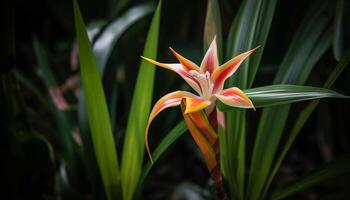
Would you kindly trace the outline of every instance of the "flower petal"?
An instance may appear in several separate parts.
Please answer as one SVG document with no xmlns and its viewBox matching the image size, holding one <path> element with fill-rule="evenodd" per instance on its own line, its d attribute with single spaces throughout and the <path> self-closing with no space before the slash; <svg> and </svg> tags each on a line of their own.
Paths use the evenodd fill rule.
<svg viewBox="0 0 350 200">
<path fill-rule="evenodd" d="M 186 110 L 185 112 L 189 113 L 198 111 L 203 109 L 212 102 L 197 96 L 189 92 L 183 91 L 175 91 L 164 96 L 158 100 L 158 101 L 154 106 L 151 112 L 145 132 L 145 143 L 147 151 L 151 159 L 152 160 L 148 142 L 148 131 L 151 123 L 159 113 L 167 108 L 176 106 L 180 105 L 182 100 L 185 99 L 186 105 Z"/>
<path fill-rule="evenodd" d="M 205 55 L 203 59 L 200 67 L 203 73 L 204 73 L 207 71 L 211 74 L 213 73 L 215 69 L 219 66 L 218 60 L 217 49 L 216 38 L 215 36 Z"/>
<path fill-rule="evenodd" d="M 215 94 L 215 95 L 219 100 L 227 105 L 234 107 L 245 108 L 251 108 L 255 109 L 253 104 L 246 94 L 243 91 L 236 87 L 234 87 L 227 89 L 223 90 L 220 94 Z"/>
<path fill-rule="evenodd" d="M 183 114 L 185 121 L 192 136 L 199 148 L 203 154 L 206 162 L 207 168 L 208 166 L 209 171 L 212 171 L 218 164 L 216 158 L 216 154 L 213 148 L 205 137 L 202 133 L 200 129 L 196 126 L 197 124 L 193 121 L 191 117 L 189 116 L 193 114 L 194 113 L 186 114 L 183 112 Z M 183 102 L 181 105 L 183 111 L 184 111 L 185 107 L 187 107 L 183 100 Z"/>
<path fill-rule="evenodd" d="M 216 130 L 218 129 L 218 125 L 224 128 L 225 126 L 225 114 L 219 110 L 219 109 L 215 107 L 215 108 L 212 113 L 208 116 L 209 121 L 212 127 Z"/>
<path fill-rule="evenodd" d="M 212 103 L 209 100 L 201 98 L 202 97 L 197 97 L 195 98 L 191 97 L 187 97 L 185 98 L 186 102 L 186 108 L 184 112 L 186 114 L 198 111 L 203 109 L 210 105 Z"/>
<path fill-rule="evenodd" d="M 200 72 L 200 69 L 196 64 L 189 60 L 179 54 L 173 49 L 170 47 L 169 47 L 174 56 L 177 58 L 187 72 L 192 71 L 190 70 L 195 70 L 199 72 Z"/>
<path fill-rule="evenodd" d="M 161 63 L 145 57 L 141 56 L 143 59 L 157 66 L 159 66 L 177 73 L 199 94 L 201 93 L 201 89 L 199 84 L 197 80 L 185 69 L 184 68 L 182 64 L 176 63 Z"/>
<path fill-rule="evenodd" d="M 213 147 L 214 151 L 217 150 L 218 152 L 219 148 L 218 143 L 218 138 L 217 134 L 212 126 L 209 121 L 207 115 L 206 117 L 205 111 L 202 110 L 202 111 L 193 112 L 189 114 L 188 115 L 195 124 L 198 129 L 204 136 L 210 145 Z M 214 147 L 215 145 L 216 149 Z"/>
<path fill-rule="evenodd" d="M 229 77 L 237 70 L 241 63 L 259 47 L 256 47 L 256 48 L 241 54 L 235 57 L 227 62 L 216 69 L 212 75 L 212 79 L 214 84 L 214 88 L 213 91 L 214 93 L 219 91 L 223 89 L 224 84 L 225 80 Z"/>
</svg>

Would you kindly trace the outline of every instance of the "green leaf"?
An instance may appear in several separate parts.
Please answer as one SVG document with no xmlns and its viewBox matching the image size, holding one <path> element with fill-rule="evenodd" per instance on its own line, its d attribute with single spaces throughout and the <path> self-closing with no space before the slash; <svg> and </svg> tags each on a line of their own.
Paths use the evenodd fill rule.
<svg viewBox="0 0 350 200">
<path fill-rule="evenodd" d="M 264 189 L 264 193 L 265 195 L 272 182 L 279 168 L 292 145 L 295 139 L 306 122 L 318 104 L 320 100 L 313 100 L 299 115 L 291 131 L 286 138 L 287 138 L 285 143 L 282 147 L 282 149 L 277 158 L 270 175 L 269 176 L 267 183 Z M 348 64 L 350 63 L 350 50 L 348 50 L 338 64 L 334 69 L 324 85 L 324 88 L 331 88 L 331 87 L 335 81 L 343 71 Z"/>
<path fill-rule="evenodd" d="M 309 9 L 308 13 L 295 35 L 292 41 L 276 75 L 274 81 L 275 84 L 304 84 L 311 71 L 319 59 L 330 46 L 331 42 L 330 22 L 331 18 L 330 6 L 328 2 L 320 4 L 315 4 Z M 325 48 L 320 48 L 320 46 L 325 46 Z"/>
<path fill-rule="evenodd" d="M 119 40 L 123 35 L 126 32 L 135 24 L 151 14 L 154 11 L 155 7 L 154 3 L 148 2 L 130 8 L 122 15 L 113 20 L 105 26 L 103 28 L 101 33 L 97 35 L 94 41 L 93 45 L 93 49 L 103 82 L 109 107 L 110 114 L 112 123 L 112 128 L 115 128 L 115 124 L 117 120 L 118 90 L 119 86 L 116 79 L 117 70 L 121 65 L 111 62 L 113 59 L 112 55 L 112 51 L 116 49 Z"/>
<path fill-rule="evenodd" d="M 296 33 L 275 77 L 274 84 L 296 84 L 300 85 L 304 84 L 313 68 L 319 59 L 330 46 L 330 39 L 331 35 L 329 30 L 329 26 L 331 18 L 331 13 L 326 11 L 331 7 L 327 2 L 317 4 L 313 4 L 307 15 Z M 263 109 L 258 128 L 252 155 L 247 192 L 249 199 L 255 200 L 260 198 L 271 168 L 274 158 L 279 146 L 281 137 L 286 123 L 291 106 L 289 105 L 281 105 Z"/>
<path fill-rule="evenodd" d="M 326 98 L 349 98 L 349 97 L 328 89 L 316 87 L 307 86 L 291 85 L 271 85 L 267 86 L 249 89 L 244 91 L 247 96 L 251 99 L 253 103 L 256 108 L 272 106 L 280 105 L 309 100 L 315 99 Z M 238 110 L 236 108 L 226 105 L 218 100 L 218 108 L 222 111 Z"/>
<path fill-rule="evenodd" d="M 205 23 L 204 30 L 204 52 L 208 49 L 210 44 L 215 36 L 216 36 L 217 45 L 219 62 L 223 61 L 222 60 L 222 52 L 223 54 L 222 47 L 222 32 L 221 23 L 220 8 L 218 2 L 218 0 L 207 0 L 207 7 Z"/>
<path fill-rule="evenodd" d="M 327 180 L 343 175 L 350 175 L 350 156 L 346 155 L 330 164 L 319 169 L 300 179 L 295 181 L 286 187 L 280 189 L 275 192 L 271 195 L 271 199 L 274 200 L 283 199 L 298 192 L 315 185 Z"/>
<path fill-rule="evenodd" d="M 122 165 L 122 181 L 123 199 L 128 200 L 132 199 L 141 175 L 142 166 L 144 155 L 144 134 L 148 119 L 148 115 L 151 107 L 153 92 L 153 88 L 155 72 L 155 66 L 143 60 L 142 59 L 135 87 L 133 97 L 129 114 L 125 138 L 123 150 Z M 157 55 L 158 41 L 161 7 L 161 1 L 160 1 L 154 14 L 148 34 L 143 54 L 145 56 L 152 59 L 156 59 Z"/>
<path fill-rule="evenodd" d="M 332 48 L 334 57 L 338 62 L 342 56 L 344 49 L 344 39 L 343 26 L 345 25 L 344 20 L 344 13 L 346 8 L 344 0 L 337 0 L 336 10 L 335 14 L 334 23 L 333 42 L 333 48 Z"/>
<path fill-rule="evenodd" d="M 129 0 L 121 0 L 117 1 L 115 8 L 116 7 L 115 9 L 117 13 L 121 11 L 129 4 Z"/>
<path fill-rule="evenodd" d="M 75 153 L 74 150 L 74 141 L 71 135 L 71 125 L 65 113 L 56 107 L 56 106 L 51 98 L 48 98 L 42 94 L 32 82 L 24 76 L 18 71 L 16 73 L 17 78 L 27 87 L 43 102 L 52 114 L 58 127 L 59 131 L 59 135 L 60 141 L 63 146 L 62 152 L 64 157 L 68 163 L 72 164 L 73 158 Z M 41 76 L 44 81 L 47 91 L 55 87 L 57 87 L 57 83 L 49 64 L 48 54 L 46 50 L 38 40 L 35 36 L 33 39 L 33 45 L 36 58 L 38 65 L 42 72 L 42 76 Z"/>
<path fill-rule="evenodd" d="M 228 87 L 235 85 L 243 89 L 249 88 L 252 84 L 261 59 L 274 14 L 277 0 L 244 0 L 231 27 L 228 38 L 226 57 L 226 61 L 234 56 L 261 45 L 261 48 L 252 55 L 245 61 L 242 64 L 237 72 L 238 78 L 234 83 L 234 77 L 229 79 L 227 82 Z M 244 199 L 245 171 L 245 132 L 246 116 L 245 111 L 227 113 L 227 132 L 226 136 L 221 138 L 220 144 L 227 144 L 221 148 L 221 153 L 227 155 L 222 158 L 222 168 L 224 176 L 228 184 L 228 188 L 232 199 L 235 196 L 240 199 Z"/>
<path fill-rule="evenodd" d="M 28 89 L 37 97 L 42 104 L 43 105 L 49 110 L 54 118 L 58 128 L 60 141 L 63 146 L 62 151 L 63 156 L 68 162 L 72 161 L 72 160 L 74 156 L 74 141 L 72 137 L 71 136 L 71 126 L 67 118 L 62 111 L 59 110 L 48 96 L 43 94 L 34 83 L 19 71 L 15 69 L 14 73 L 17 79 Z"/>
<path fill-rule="evenodd" d="M 97 65 L 102 75 L 105 71 L 106 65 L 115 46 L 119 39 L 126 30 L 134 24 L 145 17 L 152 13 L 154 9 L 154 4 L 146 3 L 131 8 L 124 14 L 114 20 L 110 23 L 103 29 L 102 33 L 98 35 L 93 45 L 93 51 L 96 58 Z"/>
<path fill-rule="evenodd" d="M 16 69 L 14 69 L 14 74 L 17 80 L 22 83 L 24 87 L 31 91 L 45 107 L 54 113 L 55 112 L 54 107 L 55 106 L 52 101 L 51 102 L 47 95 L 44 95 L 39 89 L 32 81 L 33 80 L 28 79 L 26 75 L 25 75 L 20 71 Z"/>
<path fill-rule="evenodd" d="M 93 53 L 91 45 L 88 38 L 83 20 L 76 0 L 74 0 L 73 3 L 75 22 L 77 40 L 80 64 L 80 71 L 83 89 L 85 97 L 87 113 L 97 160 L 104 186 L 107 198 L 110 200 L 119 198 L 119 194 L 120 174 L 118 161 L 114 139 L 111 126 L 106 102 L 101 80 Z"/>
<path fill-rule="evenodd" d="M 50 89 L 57 86 L 57 83 L 50 68 L 49 64 L 47 51 L 44 48 L 40 43 L 37 38 L 38 37 L 33 37 L 33 43 L 35 55 L 38 63 L 38 65 L 42 71 L 42 77 L 44 80 L 48 90 L 49 89 Z"/>
<path fill-rule="evenodd" d="M 244 190 L 245 181 L 244 177 L 245 171 L 245 123 L 246 125 L 245 111 L 236 111 L 238 112 L 227 113 L 227 136 L 220 139 L 226 148 L 220 147 L 223 154 L 228 156 L 222 156 L 222 167 L 223 175 L 228 184 L 229 192 L 232 198 L 244 199 Z M 229 32 L 226 59 L 227 60 L 236 55 L 250 49 L 253 45 L 253 41 L 257 19 L 259 15 L 260 6 L 262 1 L 257 1 L 255 0 L 251 1 L 245 0 L 242 4 L 234 20 Z M 240 66 L 237 72 L 238 78 L 235 85 L 236 85 L 244 90 L 247 86 L 249 59 L 248 57 Z M 233 78 L 231 78 L 227 81 L 227 85 L 230 87 L 234 85 Z"/>
<path fill-rule="evenodd" d="M 170 146 L 172 144 L 186 132 L 187 128 L 186 122 L 182 121 L 174 127 L 164 138 L 155 149 L 152 154 L 153 162 L 153 163 L 150 161 L 146 162 L 148 163 L 144 166 L 141 179 L 139 184 L 142 185 L 149 172 L 153 166 L 156 162 L 161 156 Z"/>
</svg>

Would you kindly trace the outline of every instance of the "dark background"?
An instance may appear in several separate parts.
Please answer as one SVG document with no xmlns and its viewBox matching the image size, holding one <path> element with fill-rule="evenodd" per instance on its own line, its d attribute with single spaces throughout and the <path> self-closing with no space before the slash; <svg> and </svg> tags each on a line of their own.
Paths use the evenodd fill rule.
<svg viewBox="0 0 350 200">
<path fill-rule="evenodd" d="M 61 180 L 63 175 L 60 169 L 62 146 L 59 141 L 57 125 L 48 111 L 28 88 L 18 81 L 13 71 L 19 71 L 29 79 L 45 94 L 49 97 L 33 49 L 33 41 L 36 36 L 48 53 L 49 63 L 60 86 L 70 77 L 78 73 L 78 69 L 71 69 L 75 38 L 72 4 L 70 0 L 53 1 L 35 0 L 33 1 L 18 1 L 2 6 L 2 49 L 1 62 L 2 66 L 1 123 L 1 180 L 3 185 L 0 199 L 96 199 L 91 194 L 94 189 L 88 180 L 86 161 L 77 161 L 82 170 L 77 174 L 76 182 L 69 186 L 62 186 Z M 349 153 L 349 121 L 350 105 L 348 100 L 334 100 L 323 100 L 306 125 L 288 155 L 277 177 L 276 186 L 283 185 L 342 155 Z M 185 199 L 194 199 L 197 194 L 207 192 L 209 174 L 207 172 L 196 146 L 187 134 L 174 144 L 161 159 L 149 175 L 142 193 L 142 199 L 174 199 L 183 195 Z M 206 2 L 199 0 L 163 1 L 158 61 L 174 61 L 167 47 L 171 46 L 198 64 L 204 51 L 202 47 Z M 270 84 L 278 66 L 297 29 L 307 12 L 309 6 L 318 1 L 278 1 L 269 37 L 255 83 L 255 87 Z M 114 57 L 109 65 L 121 65 L 125 67 L 118 71 L 121 86 L 118 91 L 118 116 L 116 120 L 116 138 L 123 138 L 133 87 L 137 73 L 143 46 L 150 20 L 150 16 L 133 25 L 121 38 L 113 52 Z M 86 24 L 97 21 L 111 22 L 130 8 L 146 1 L 132 1 L 124 9 L 117 11 L 115 5 L 116 1 L 108 0 L 96 1 L 78 1 Z M 348 193 L 347 189 L 350 185 L 348 178 L 341 177 L 301 193 L 294 199 L 319 199 L 323 194 Z M 184 86 L 182 80 L 166 70 L 157 70 L 154 100 L 167 93 Z M 321 86 L 337 63 L 330 48 L 316 66 L 307 85 Z M 168 130 L 167 127 L 172 127 L 180 117 L 179 110 L 174 109 L 163 114 L 155 121 L 154 130 L 158 129 L 151 143 L 156 144 Z M 241 2 L 221 0 L 220 3 L 224 40 L 227 36 L 229 28 Z M 346 69 L 334 85 L 333 90 L 349 95 L 350 87 L 350 70 Z M 250 123 L 247 149 L 250 156 L 259 112 L 249 116 Z M 72 91 L 63 94 L 71 106 L 76 105 L 77 100 Z M 297 103 L 289 119 L 294 120 L 300 110 L 304 107 L 305 103 Z M 75 108 L 66 113 L 72 121 L 78 123 Z M 348 44 L 349 38 L 344 36 L 344 44 Z M 45 143 L 50 143 L 50 149 Z M 347 19 L 347 28 L 350 25 Z M 164 120 L 165 115 L 169 116 Z"/>
</svg>

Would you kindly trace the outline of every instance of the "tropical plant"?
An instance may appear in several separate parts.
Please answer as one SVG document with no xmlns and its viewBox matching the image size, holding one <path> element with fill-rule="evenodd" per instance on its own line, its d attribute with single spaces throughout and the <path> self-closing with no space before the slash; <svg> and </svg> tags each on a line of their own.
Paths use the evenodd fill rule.
<svg viewBox="0 0 350 200">
<path fill-rule="evenodd" d="M 208 200 L 214 198 L 207 192 L 215 189 L 218 199 L 283 199 L 335 177 L 349 174 L 350 168 L 348 154 L 286 185 L 279 185 L 277 175 L 294 142 L 322 98 L 343 98 L 348 105 L 347 96 L 330 89 L 350 62 L 350 49 L 345 53 L 344 36 L 346 9 L 345 0 L 338 0 L 336 4 L 330 1 L 314 1 L 292 39 L 283 58 L 273 61 L 281 63 L 273 67 L 273 72 L 266 73 L 265 57 L 281 57 L 280 49 L 271 51 L 270 43 L 275 41 L 270 32 L 278 4 L 278 0 L 242 0 L 231 26 L 227 27 L 228 20 L 223 17 L 236 12 L 229 6 L 234 4 L 227 1 L 208 0 L 205 19 L 203 40 L 204 58 L 200 67 L 171 49 L 179 63 L 171 64 L 160 63 L 154 60 L 167 60 L 166 54 L 159 50 L 165 45 L 157 40 L 169 42 L 172 36 L 179 34 L 179 42 L 185 43 L 183 35 L 196 28 L 172 29 L 166 18 L 172 10 L 166 4 L 179 5 L 177 1 L 166 1 L 163 10 L 169 11 L 161 17 L 162 1 L 156 6 L 150 2 L 137 5 L 132 1 L 120 0 L 110 9 L 118 13 L 108 21 L 100 20 L 85 25 L 78 3 L 74 0 L 73 7 L 76 40 L 71 51 L 71 66 L 81 68 L 79 73 L 71 75 L 62 86 L 57 75 L 53 70 L 48 53 L 40 37 L 33 36 L 33 47 L 40 73 L 46 88 L 46 94 L 21 70 L 15 69 L 16 78 L 37 97 L 41 105 L 49 110 L 57 127 L 59 149 L 41 137 L 30 134 L 30 138 L 40 143 L 45 151 L 44 159 L 50 171 L 55 163 L 55 173 L 58 178 L 55 184 L 63 198 L 79 199 L 88 194 L 94 199 L 147 199 L 142 192 L 149 184 L 151 169 L 167 163 L 156 163 L 188 129 L 198 147 L 207 166 L 214 183 L 208 182 L 208 191 L 203 186 L 201 195 Z M 174 87 L 186 90 L 189 86 L 178 85 L 172 75 L 162 76 L 165 70 L 159 70 L 160 76 L 155 76 L 156 69 L 154 64 L 178 73 L 200 96 L 184 91 L 173 92 L 161 98 L 151 111 L 152 102 Z M 331 52 L 338 63 L 328 74 L 315 83 L 316 66 L 329 59 Z M 192 41 L 178 52 L 194 60 L 202 56 L 193 45 L 199 43 L 194 36 L 186 39 Z M 157 119 L 150 128 L 150 124 L 158 113 L 168 107 L 181 105 L 183 121 L 179 121 L 176 113 Z M 180 21 L 193 15 L 193 7 L 203 8 L 187 1 L 188 6 L 180 16 L 176 15 L 175 19 Z M 71 101 L 63 91 L 74 90 L 76 102 Z M 161 31 L 168 33 L 175 29 L 179 31 L 166 38 L 159 37 Z M 145 44 L 142 53 L 136 51 L 132 43 Z M 4 76 L 3 85 L 15 84 L 9 80 Z M 180 157 L 197 156 L 195 147 L 190 155 Z M 161 135 L 151 134 L 148 145 L 148 132 L 156 132 Z M 307 104 L 292 104 L 312 100 Z M 158 195 L 163 190 L 155 186 Z M 154 12 L 149 26 L 149 15 Z M 148 152 L 150 159 L 145 156 L 145 148 Z M 182 169 L 174 167 L 171 172 Z M 132 68 L 136 62 L 139 68 Z M 153 84 L 158 80 L 162 84 Z"/>
</svg>

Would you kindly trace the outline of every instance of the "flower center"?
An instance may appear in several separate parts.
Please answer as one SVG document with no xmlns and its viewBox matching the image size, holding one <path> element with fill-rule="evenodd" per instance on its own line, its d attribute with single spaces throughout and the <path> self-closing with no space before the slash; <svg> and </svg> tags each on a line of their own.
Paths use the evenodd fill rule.
<svg viewBox="0 0 350 200">
<path fill-rule="evenodd" d="M 199 72 L 195 70 L 192 70 L 188 72 L 199 82 L 200 86 L 201 92 L 200 96 L 209 100 L 211 98 L 214 85 L 211 80 L 210 75 L 211 74 L 207 71 L 204 73 L 199 73 Z"/>
</svg>

